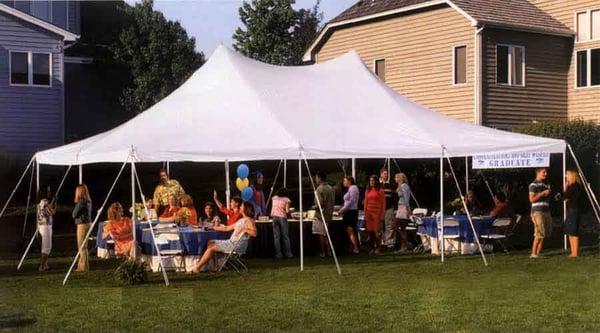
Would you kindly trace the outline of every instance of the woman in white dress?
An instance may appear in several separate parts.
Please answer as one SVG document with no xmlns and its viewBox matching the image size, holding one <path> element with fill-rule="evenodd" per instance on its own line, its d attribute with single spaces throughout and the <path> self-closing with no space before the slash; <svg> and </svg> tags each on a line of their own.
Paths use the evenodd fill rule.
<svg viewBox="0 0 600 333">
<path fill-rule="evenodd" d="M 209 241 L 207 248 L 198 262 L 194 267 L 190 273 L 199 273 L 202 267 L 208 263 L 217 252 L 221 252 L 228 253 L 236 249 L 236 246 L 242 245 L 240 247 L 247 246 L 243 242 L 247 242 L 249 237 L 256 237 L 257 233 L 254 217 L 254 209 L 252 204 L 244 201 L 241 208 L 242 216 L 236 223 L 229 225 L 221 225 L 214 227 L 214 230 L 224 232 L 234 231 L 228 240 L 217 240 Z"/>
</svg>

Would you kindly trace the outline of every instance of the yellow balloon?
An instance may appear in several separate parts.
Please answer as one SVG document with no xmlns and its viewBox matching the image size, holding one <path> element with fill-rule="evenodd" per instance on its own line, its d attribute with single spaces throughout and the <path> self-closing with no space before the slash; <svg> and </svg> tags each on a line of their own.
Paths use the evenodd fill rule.
<svg viewBox="0 0 600 333">
<path fill-rule="evenodd" d="M 237 178 L 236 183 L 236 187 L 237 187 L 239 191 L 241 191 L 245 188 L 249 186 L 249 182 L 248 178 L 240 179 L 242 178 Z"/>
</svg>

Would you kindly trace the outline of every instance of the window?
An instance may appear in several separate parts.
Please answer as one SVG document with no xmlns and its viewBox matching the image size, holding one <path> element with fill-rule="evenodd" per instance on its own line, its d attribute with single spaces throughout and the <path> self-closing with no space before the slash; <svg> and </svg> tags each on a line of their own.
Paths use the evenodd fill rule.
<svg viewBox="0 0 600 333">
<path fill-rule="evenodd" d="M 52 1 L 52 23 L 64 29 L 67 29 L 68 14 L 67 13 L 67 1 L 61 0 Z"/>
<path fill-rule="evenodd" d="M 11 52 L 10 62 L 11 76 L 11 84 L 28 84 L 28 53 L 24 52 Z"/>
<path fill-rule="evenodd" d="M 525 63 L 525 48 L 521 46 L 503 45 L 497 45 L 496 55 L 497 67 L 496 69 L 497 73 L 497 83 L 502 84 L 518 86 L 525 86 L 525 72 L 526 68 Z"/>
<path fill-rule="evenodd" d="M 17 85 L 40 86 L 51 86 L 51 60 L 52 58 L 50 53 L 34 53 L 30 52 L 10 51 L 10 85 Z"/>
<path fill-rule="evenodd" d="M 386 69 L 385 59 L 377 59 L 379 60 L 375 60 L 375 74 L 381 79 L 379 80 L 385 81 L 385 77 Z"/>
<path fill-rule="evenodd" d="M 46 0 L 36 0 L 38 1 L 33 1 L 31 4 L 31 13 L 32 15 L 49 22 L 51 21 L 52 15 L 51 5 L 50 1 Z"/>
<path fill-rule="evenodd" d="M 453 48 L 453 85 L 465 84 L 467 79 L 467 57 L 466 46 L 457 46 Z"/>
<path fill-rule="evenodd" d="M 576 87 L 580 88 L 600 86 L 600 48 L 592 49 L 577 51 L 576 56 Z"/>
<path fill-rule="evenodd" d="M 17 9 L 24 12 L 29 13 L 30 13 L 31 9 L 31 1 L 25 0 L 16 0 L 14 6 Z"/>
<path fill-rule="evenodd" d="M 590 10 L 579 12 L 575 14 L 575 24 L 577 35 L 576 42 L 583 42 L 591 40 L 600 40 L 600 9 L 596 9 L 594 10 Z"/>
</svg>

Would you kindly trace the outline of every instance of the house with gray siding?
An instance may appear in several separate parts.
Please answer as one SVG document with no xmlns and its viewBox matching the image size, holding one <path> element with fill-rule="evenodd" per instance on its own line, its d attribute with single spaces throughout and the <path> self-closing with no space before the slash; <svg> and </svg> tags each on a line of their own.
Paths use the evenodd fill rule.
<svg viewBox="0 0 600 333">
<path fill-rule="evenodd" d="M 77 40 L 78 36 L 77 3 L 69 1 L 0 1 L 0 153 L 25 159 L 37 151 L 64 143 L 65 94 L 64 89 L 64 49 Z"/>
</svg>

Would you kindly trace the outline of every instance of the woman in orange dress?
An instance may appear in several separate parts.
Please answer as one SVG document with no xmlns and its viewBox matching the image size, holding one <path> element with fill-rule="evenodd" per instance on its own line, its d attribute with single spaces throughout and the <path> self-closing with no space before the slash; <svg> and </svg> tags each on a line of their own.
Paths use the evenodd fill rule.
<svg viewBox="0 0 600 333">
<path fill-rule="evenodd" d="M 191 196 L 184 194 L 180 198 L 182 208 L 178 212 L 179 219 L 178 221 L 180 226 L 199 226 L 197 213 L 194 206 Z"/>
<path fill-rule="evenodd" d="M 115 254 L 124 256 L 128 258 L 132 257 L 135 249 L 135 243 L 133 239 L 133 225 L 132 220 L 126 217 L 123 217 L 123 207 L 119 202 L 115 202 L 109 207 L 107 215 L 108 215 L 108 220 L 103 229 L 103 239 L 106 239 L 110 236 L 115 243 Z"/>
<path fill-rule="evenodd" d="M 171 195 L 168 200 L 168 204 L 169 204 L 163 211 L 159 218 L 159 222 L 174 222 L 180 209 L 179 202 L 175 196 Z"/>
<path fill-rule="evenodd" d="M 380 253 L 379 245 L 381 244 L 381 222 L 384 218 L 385 204 L 385 195 L 378 178 L 376 175 L 372 175 L 369 179 L 369 183 L 366 190 L 364 205 L 364 215 L 366 230 L 369 233 L 372 244 L 372 248 L 371 253 L 376 254 Z"/>
</svg>

